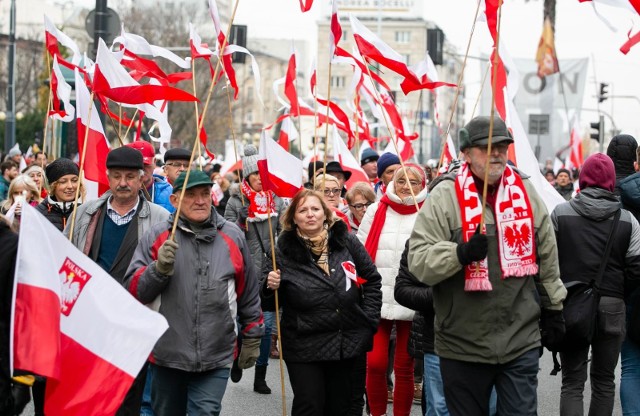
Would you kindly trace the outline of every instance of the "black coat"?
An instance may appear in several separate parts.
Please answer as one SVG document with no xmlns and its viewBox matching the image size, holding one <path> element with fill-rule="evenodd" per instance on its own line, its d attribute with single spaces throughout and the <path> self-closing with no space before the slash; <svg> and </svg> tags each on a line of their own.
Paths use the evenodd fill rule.
<svg viewBox="0 0 640 416">
<path fill-rule="evenodd" d="M 12 298 L 14 272 L 17 252 L 18 235 L 11 231 L 8 225 L 2 220 L 0 220 L 0 265 L 0 415 L 14 414 L 10 411 L 13 409 L 13 401 L 11 393 L 11 376 L 9 368 L 11 304 Z"/>
<path fill-rule="evenodd" d="M 401 259 L 399 270 L 394 289 L 394 296 L 397 302 L 401 305 L 416 311 L 412 324 L 408 348 L 411 355 L 415 358 L 420 357 L 425 353 L 434 353 L 434 324 L 435 312 L 433 306 L 432 288 L 419 281 L 408 269 L 408 248 L 409 240 L 407 240 Z"/>
<path fill-rule="evenodd" d="M 41 213 L 48 220 L 62 232 L 64 230 L 67 221 L 72 213 L 73 209 L 73 203 L 64 204 L 66 209 L 64 209 L 57 204 L 52 204 L 47 197 L 39 203 L 36 207 L 37 211 Z"/>
<path fill-rule="evenodd" d="M 357 357 L 372 348 L 374 334 L 378 326 L 382 302 L 381 277 L 367 252 L 355 236 L 350 234 L 342 221 L 338 221 L 329 229 L 329 268 L 331 273 L 328 277 L 315 262 L 310 252 L 295 231 L 282 231 L 277 244 L 277 263 L 281 273 L 279 297 L 282 307 L 282 351 L 285 361 L 301 362 L 333 361 Z M 351 261 L 355 264 L 357 275 L 366 280 L 359 289 L 353 281 L 347 291 L 347 276 L 341 263 Z"/>
</svg>

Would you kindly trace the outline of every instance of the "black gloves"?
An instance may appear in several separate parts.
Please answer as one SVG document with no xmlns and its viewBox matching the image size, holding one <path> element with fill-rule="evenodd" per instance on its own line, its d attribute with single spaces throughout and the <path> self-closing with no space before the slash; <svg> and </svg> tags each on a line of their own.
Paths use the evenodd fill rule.
<svg viewBox="0 0 640 416">
<path fill-rule="evenodd" d="M 480 233 L 480 227 L 478 227 L 473 235 L 468 242 L 459 244 L 456 251 L 459 262 L 464 266 L 468 265 L 475 261 L 483 260 L 487 256 L 488 248 L 488 240 L 486 235 Z"/>
<path fill-rule="evenodd" d="M 562 312 L 563 311 L 542 309 L 541 314 L 540 326 L 541 330 L 541 341 L 542 345 L 551 351 L 553 351 L 559 346 L 563 339 L 565 334 L 565 324 Z"/>
<path fill-rule="evenodd" d="M 245 206 L 242 206 L 238 214 L 238 222 L 241 224 L 245 224 L 248 217 L 249 216 L 248 205 L 243 205 Z"/>
</svg>

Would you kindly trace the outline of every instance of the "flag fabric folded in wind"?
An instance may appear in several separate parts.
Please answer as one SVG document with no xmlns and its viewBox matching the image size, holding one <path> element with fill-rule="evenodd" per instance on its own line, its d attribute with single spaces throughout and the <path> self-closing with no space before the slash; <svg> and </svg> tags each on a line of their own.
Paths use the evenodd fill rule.
<svg viewBox="0 0 640 416">
<path fill-rule="evenodd" d="M 82 56 L 76 43 L 69 37 L 57 28 L 45 14 L 44 19 L 46 48 L 52 56 L 58 56 L 60 64 L 63 64 L 71 69 L 75 66 L 79 66 Z M 72 56 L 71 62 L 66 61 L 60 53 L 58 45 L 58 42 L 72 51 L 73 55 Z"/>
<path fill-rule="evenodd" d="M 431 58 L 427 52 L 424 59 L 413 66 L 409 67 L 410 71 L 415 74 L 415 78 L 410 77 L 405 79 L 401 84 L 401 88 L 405 94 L 407 94 L 412 91 L 423 89 L 428 89 L 433 90 L 437 88 L 445 86 L 450 87 L 457 87 L 457 85 L 452 83 L 444 82 L 438 80 L 437 70 Z"/>
<path fill-rule="evenodd" d="M 579 169 L 583 166 L 583 161 L 582 140 L 580 136 L 580 126 L 577 118 L 575 118 L 571 129 L 570 146 L 570 152 L 565 165 L 566 169 L 571 169 L 575 168 Z"/>
<path fill-rule="evenodd" d="M 75 115 L 75 109 L 70 101 L 72 88 L 65 80 L 59 67 L 57 55 L 54 55 L 51 77 L 52 108 L 49 112 L 49 115 L 61 121 L 66 122 L 72 121 Z M 63 108 L 59 105 L 62 101 Z"/>
<path fill-rule="evenodd" d="M 640 0 L 578 0 L 581 2 L 591 2 L 596 14 L 612 31 L 616 31 L 616 28 L 601 15 L 596 8 L 596 4 L 604 4 L 628 10 L 635 15 L 640 15 Z M 634 35 L 631 35 L 633 28 L 630 28 L 627 34 L 628 40 L 620 47 L 620 51 L 624 54 L 627 54 L 634 45 L 640 43 L 640 32 L 638 32 Z"/>
<path fill-rule="evenodd" d="M 303 13 L 309 11 L 311 8 L 313 4 L 313 0 L 299 0 L 301 10 Z"/>
<path fill-rule="evenodd" d="M 158 100 L 177 101 L 197 101 L 197 98 L 183 90 L 165 85 L 141 85 L 130 76 L 126 70 L 118 61 L 109 50 L 101 38 L 98 47 L 94 73 L 93 86 L 94 93 L 98 94 L 123 104 L 151 104 Z"/>
<path fill-rule="evenodd" d="M 157 341 L 168 327 L 165 318 L 136 301 L 129 293 L 101 268 L 74 246 L 43 216 L 25 203 L 22 210 L 20 234 L 15 275 L 14 306 L 12 323 L 13 367 L 47 377 L 44 412 L 48 415 L 113 415 L 119 406 Z"/>
<path fill-rule="evenodd" d="M 345 184 L 346 188 L 348 189 L 357 182 L 363 182 L 370 183 L 367 175 L 361 167 L 359 162 L 355 158 L 346 145 L 338 133 L 335 127 L 333 129 L 333 140 L 334 160 L 338 161 L 344 170 L 351 172 L 351 176 Z"/>
<path fill-rule="evenodd" d="M 329 36 L 329 54 L 330 60 L 334 57 L 336 49 L 340 40 L 342 36 L 342 30 L 339 19 L 338 14 L 337 0 L 332 0 L 332 11 L 330 27 Z"/>
<path fill-rule="evenodd" d="M 271 138 L 267 134 L 263 129 L 261 136 L 259 151 L 258 166 L 262 184 L 264 190 L 271 190 L 278 196 L 284 198 L 292 198 L 302 187 L 302 161 L 285 150 Z"/>
<path fill-rule="evenodd" d="M 290 56 L 288 64 L 287 71 L 285 76 L 284 89 L 284 93 L 288 100 L 291 108 L 297 113 L 299 113 L 299 108 L 298 95 L 296 85 L 296 77 L 297 73 L 296 66 L 296 60 L 295 51 L 293 51 Z"/>
<path fill-rule="evenodd" d="M 296 140 L 299 136 L 297 131 L 290 117 L 287 117 L 282 120 L 278 141 L 279 145 L 288 152 L 289 150 L 289 142 Z"/>
<path fill-rule="evenodd" d="M 546 17 L 544 21 L 543 31 L 540 40 L 536 56 L 536 60 L 538 64 L 538 69 L 537 73 L 540 78 L 559 72 L 559 66 L 555 50 L 554 31 L 549 17 Z"/>
<path fill-rule="evenodd" d="M 106 159 L 110 147 L 105 135 L 103 127 L 97 110 L 94 103 L 91 101 L 90 94 L 79 71 L 75 69 L 75 82 L 76 94 L 78 145 L 79 155 L 85 154 L 84 164 L 80 161 L 84 174 L 84 184 L 87 191 L 87 200 L 96 199 L 109 189 L 109 183 L 106 174 Z M 84 154 L 85 136 L 87 149 Z M 89 111 L 91 105 L 91 120 L 89 120 Z"/>
<path fill-rule="evenodd" d="M 149 44 L 149 42 L 141 36 L 134 34 L 126 33 L 123 26 L 121 31 L 121 35 L 115 38 L 113 42 L 113 45 L 120 44 L 127 50 L 136 55 L 141 55 L 157 57 L 162 57 L 170 61 L 184 69 L 190 69 L 190 63 L 169 50 L 159 46 Z"/>
</svg>

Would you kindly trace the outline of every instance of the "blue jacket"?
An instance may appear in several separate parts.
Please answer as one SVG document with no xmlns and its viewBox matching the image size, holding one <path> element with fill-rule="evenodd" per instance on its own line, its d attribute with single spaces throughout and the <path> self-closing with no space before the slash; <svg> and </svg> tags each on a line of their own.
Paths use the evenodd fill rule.
<svg viewBox="0 0 640 416">
<path fill-rule="evenodd" d="M 149 191 L 152 196 L 153 200 L 152 202 L 161 206 L 166 209 L 171 213 L 175 213 L 175 208 L 171 205 L 169 196 L 173 193 L 173 188 L 164 177 L 154 174 L 153 177 L 153 191 L 149 190 Z"/>
<path fill-rule="evenodd" d="M 636 173 L 619 180 L 616 186 L 616 192 L 620 194 L 622 203 L 624 208 L 632 212 L 636 218 L 640 221 L 640 173 Z"/>
<path fill-rule="evenodd" d="M 8 195 L 8 191 L 10 183 L 10 182 L 5 179 L 4 176 L 0 176 L 0 202 L 1 202 L 7 199 Z"/>
</svg>

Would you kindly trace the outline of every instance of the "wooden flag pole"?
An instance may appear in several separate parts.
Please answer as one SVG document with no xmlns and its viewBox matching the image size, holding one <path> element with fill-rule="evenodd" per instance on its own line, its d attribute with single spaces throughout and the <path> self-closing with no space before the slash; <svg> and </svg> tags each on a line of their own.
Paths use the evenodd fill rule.
<svg viewBox="0 0 640 416">
<path fill-rule="evenodd" d="M 48 51 L 46 51 L 47 65 L 48 72 L 49 78 L 49 94 L 47 102 L 47 108 L 45 116 L 44 130 L 43 135 L 43 145 L 42 150 L 45 155 L 46 153 L 47 131 L 48 130 L 49 118 L 50 118 L 49 113 L 52 107 L 52 101 L 53 97 L 52 88 L 51 75 L 52 71 L 51 70 L 51 66 L 50 57 Z M 53 128 L 52 130 L 52 145 L 53 143 Z"/>
<path fill-rule="evenodd" d="M 387 118 L 387 114 L 385 110 L 381 109 L 386 126 L 388 130 L 397 155 L 399 160 L 400 160 L 401 168 L 405 176 L 405 180 L 410 183 L 409 177 L 405 167 L 405 164 L 401 156 L 397 143 L 397 137 L 394 133 L 394 130 L 390 128 L 390 124 Z M 412 188 L 409 184 L 410 193 L 411 193 L 416 210 L 419 211 L 420 208 L 416 199 L 416 196 Z M 365 65 L 367 69 L 367 72 L 371 82 L 375 86 L 374 82 L 369 65 Z M 382 100 L 378 90 L 374 87 L 373 89 L 376 96 L 376 100 L 380 103 Z"/>
<path fill-rule="evenodd" d="M 457 106 L 457 104 L 461 89 L 461 85 L 464 74 L 472 40 L 475 30 L 475 28 L 481 4 L 483 4 L 483 0 L 478 0 L 478 2 L 472 26 L 463 61 L 462 68 L 461 68 L 457 83 L 458 87 L 455 94 L 446 131 L 444 135 L 445 139 L 442 144 L 442 148 L 440 153 L 439 164 L 437 168 L 437 172 L 439 172 L 444 155 L 444 152 L 446 148 L 446 139 L 449 135 L 453 120 L 453 117 L 456 112 L 455 110 Z"/>
<path fill-rule="evenodd" d="M 84 141 L 83 145 L 82 156 L 80 160 L 79 173 L 79 180 L 74 199 L 74 205 L 71 217 L 69 232 L 69 241 L 73 242 L 73 236 L 76 216 L 81 185 L 84 179 L 84 166 L 86 157 L 86 153 L 88 145 L 87 142 L 91 124 L 91 120 L 92 110 L 94 106 L 93 102 L 94 98 L 94 92 L 92 91 L 90 96 L 89 103 L 89 107 L 88 114 L 86 122 L 86 126 Z"/>
<path fill-rule="evenodd" d="M 139 109 L 136 109 L 127 128 L 123 137 L 127 138 L 129 131 L 134 123 L 136 117 L 139 111 Z"/>
<path fill-rule="evenodd" d="M 189 162 L 189 168 L 192 164 L 195 156 L 196 148 L 200 142 L 199 139 L 212 93 L 221 65 L 223 55 L 235 16 L 239 2 L 239 0 L 236 0 L 229 24 L 226 36 L 220 48 L 220 54 L 212 78 L 206 101 L 204 106 L 201 119 L 197 125 L 196 134 Z M 185 178 L 184 182 L 185 186 L 182 187 L 178 201 L 178 205 L 175 213 L 170 238 L 171 240 L 175 240 L 175 232 L 180 214 L 183 200 L 191 169 L 187 169 L 185 172 Z"/>
<path fill-rule="evenodd" d="M 282 347 L 281 332 L 279 310 L 279 301 L 278 292 L 277 288 L 274 292 L 275 296 L 275 315 L 277 335 L 277 340 L 279 348 L 279 357 L 280 375 L 282 398 L 282 412 L 283 416 L 286 416 L 286 399 L 285 395 L 284 372 L 283 349 Z M 272 269 L 276 272 L 277 268 L 275 250 L 275 240 L 274 238 L 271 220 L 271 203 L 267 200 L 268 212 L 268 217 L 267 215 L 268 222 L 271 250 Z"/>
</svg>

